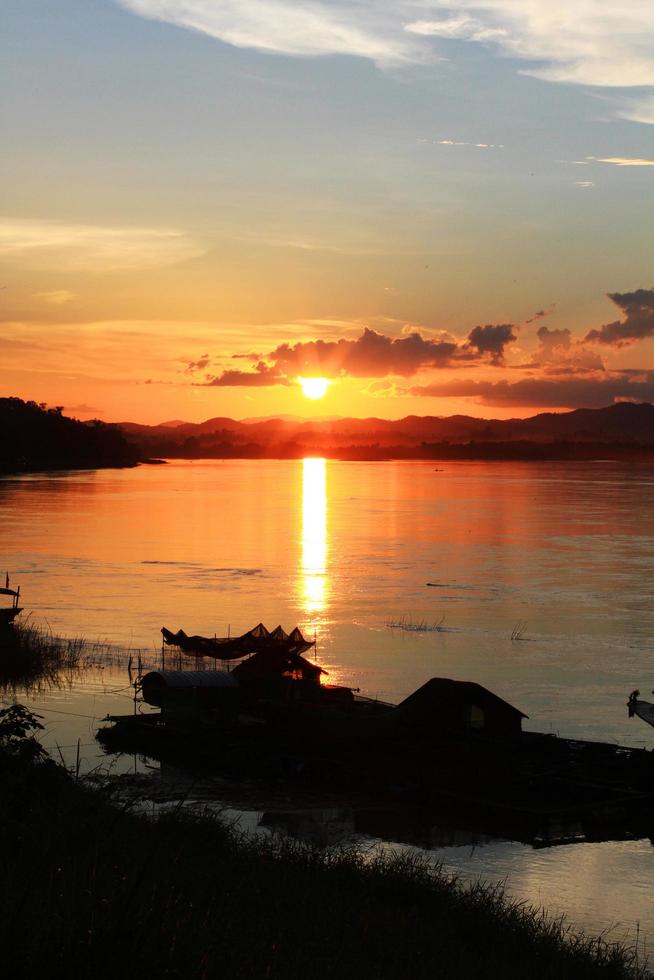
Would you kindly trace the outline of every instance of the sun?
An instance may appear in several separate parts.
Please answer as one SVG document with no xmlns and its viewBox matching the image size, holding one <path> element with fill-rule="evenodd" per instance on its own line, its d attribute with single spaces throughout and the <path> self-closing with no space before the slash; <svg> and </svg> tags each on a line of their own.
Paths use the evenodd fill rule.
<svg viewBox="0 0 654 980">
<path fill-rule="evenodd" d="M 315 400 L 322 398 L 326 393 L 330 383 L 328 379 L 321 377 L 312 377 L 310 378 L 298 377 L 298 381 L 305 397 Z"/>
</svg>

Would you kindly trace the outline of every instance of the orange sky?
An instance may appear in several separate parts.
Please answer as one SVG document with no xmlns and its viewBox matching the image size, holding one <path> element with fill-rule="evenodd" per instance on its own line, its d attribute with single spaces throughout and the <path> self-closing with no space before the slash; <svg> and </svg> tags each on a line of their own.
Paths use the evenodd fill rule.
<svg viewBox="0 0 654 980">
<path fill-rule="evenodd" d="M 500 418 L 654 398 L 653 145 L 654 67 L 646 40 L 654 30 L 648 5 L 606 3 L 602 18 L 571 14 L 564 0 L 534 0 L 528 17 L 507 0 L 475 5 L 464 0 L 427 0 L 424 20 L 415 20 L 415 4 L 316 2 L 309 8 L 278 0 L 274 22 L 264 14 L 267 7 L 195 0 L 193 26 L 181 0 L 58 0 L 7 0 L 2 23 L 7 42 L 3 70 L 4 185 L 13 188 L 0 216 L 0 393 L 60 405 L 76 417 L 149 422 L 282 414 L 376 416 L 467 414 Z M 297 376 L 327 376 L 332 382 L 322 400 L 308 400 L 297 383 Z"/>
</svg>

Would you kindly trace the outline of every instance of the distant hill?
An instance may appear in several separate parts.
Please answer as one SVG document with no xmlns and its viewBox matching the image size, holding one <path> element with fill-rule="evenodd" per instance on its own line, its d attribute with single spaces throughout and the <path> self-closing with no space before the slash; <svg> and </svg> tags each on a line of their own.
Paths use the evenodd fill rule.
<svg viewBox="0 0 654 980">
<path fill-rule="evenodd" d="M 122 431 L 116 426 L 97 421 L 83 422 L 63 416 L 61 408 L 48 408 L 31 401 L 26 402 L 18 398 L 0 398 L 0 474 L 45 470 L 134 466 L 141 457 L 137 448 L 128 442 Z"/>
<path fill-rule="evenodd" d="M 582 409 L 564 413 L 542 413 L 526 419 L 491 420 L 459 415 L 449 417 L 411 416 L 398 420 L 341 418 L 312 418 L 278 417 L 238 421 L 224 417 L 216 417 L 200 423 L 181 423 L 152 426 L 124 423 L 120 427 L 142 455 L 187 458 L 298 458 L 317 453 L 328 457 L 348 459 L 420 458 L 435 459 L 565 459 L 620 458 L 654 454 L 654 405 L 621 403 L 602 409 Z"/>
</svg>

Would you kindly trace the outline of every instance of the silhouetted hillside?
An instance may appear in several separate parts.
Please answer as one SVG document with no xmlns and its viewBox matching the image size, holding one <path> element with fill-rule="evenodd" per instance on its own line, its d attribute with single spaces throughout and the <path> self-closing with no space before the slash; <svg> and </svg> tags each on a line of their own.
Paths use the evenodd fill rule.
<svg viewBox="0 0 654 980">
<path fill-rule="evenodd" d="M 240 421 L 219 417 L 200 423 L 152 426 L 123 423 L 122 428 L 143 455 L 188 458 L 298 458 L 313 454 L 342 459 L 426 458 L 441 459 L 567 459 L 620 458 L 654 454 L 654 405 L 622 403 L 604 409 L 578 410 L 565 413 L 543 413 L 527 419 L 492 420 L 461 416 L 443 417 L 411 416 L 398 420 L 340 418 L 310 420 L 273 418 Z"/>
<path fill-rule="evenodd" d="M 128 442 L 119 428 L 99 421 L 85 423 L 63 416 L 61 408 L 47 408 L 32 401 L 26 402 L 18 398 L 0 398 L 0 473 L 31 472 L 41 470 L 129 466 L 137 464 L 140 452 Z"/>
</svg>

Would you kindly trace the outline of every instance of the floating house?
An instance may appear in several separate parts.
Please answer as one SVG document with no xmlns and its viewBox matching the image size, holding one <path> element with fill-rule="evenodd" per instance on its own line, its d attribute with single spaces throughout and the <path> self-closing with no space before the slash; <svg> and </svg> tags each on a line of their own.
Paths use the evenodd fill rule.
<svg viewBox="0 0 654 980">
<path fill-rule="evenodd" d="M 406 724 L 427 730 L 439 729 L 457 732 L 478 732 L 489 736 L 506 738 L 520 736 L 522 719 L 528 716 L 484 687 L 474 682 L 452 680 L 447 678 L 432 678 L 397 706 L 393 713 L 397 719 Z"/>
</svg>

